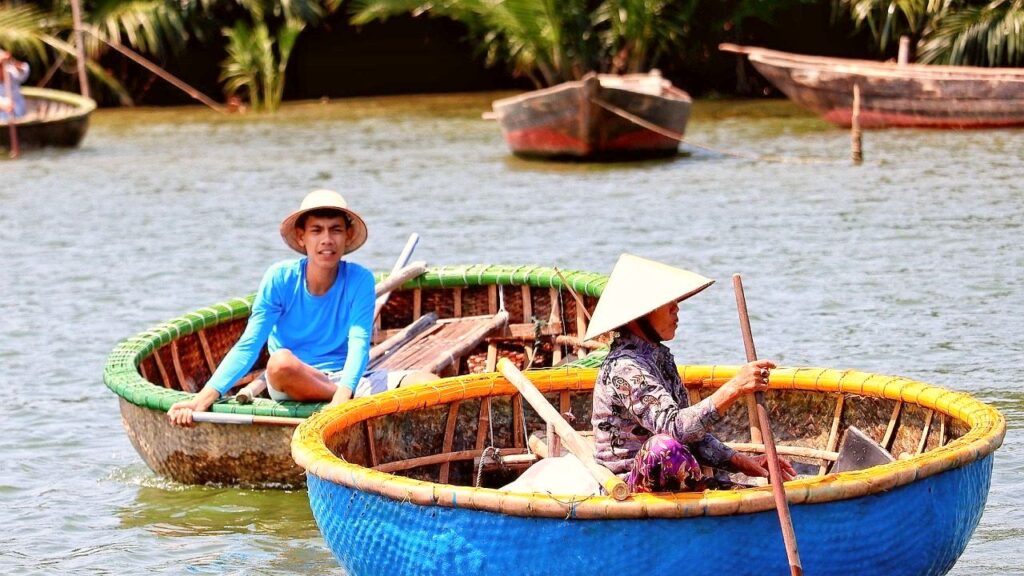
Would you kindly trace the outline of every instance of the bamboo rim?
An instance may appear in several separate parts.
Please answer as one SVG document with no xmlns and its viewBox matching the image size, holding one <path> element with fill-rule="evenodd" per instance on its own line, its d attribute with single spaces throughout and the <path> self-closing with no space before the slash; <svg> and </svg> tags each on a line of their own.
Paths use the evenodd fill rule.
<svg viewBox="0 0 1024 576">
<path fill-rule="evenodd" d="M 848 74 L 857 74 L 867 77 L 907 78 L 956 81 L 985 79 L 994 80 L 1024 81 L 1024 68 L 995 67 L 989 68 L 970 66 L 942 65 L 914 63 L 896 64 L 870 60 L 808 55 L 786 52 L 758 47 L 729 44 L 720 44 L 719 49 L 747 56 L 751 62 L 758 61 L 775 67 L 790 68 L 812 67 L 820 70 Z"/>
<path fill-rule="evenodd" d="M 339 485 L 401 501 L 409 501 L 420 505 L 470 509 L 528 517 L 599 519 L 674 518 L 725 515 L 773 511 L 775 504 L 770 487 L 696 493 L 636 494 L 621 503 L 608 496 L 586 497 L 532 493 L 510 493 L 492 489 L 442 484 L 406 478 L 346 462 L 329 451 L 324 440 L 369 418 L 478 398 L 516 394 L 516 389 L 497 373 L 454 377 L 413 389 L 402 389 L 356 400 L 315 415 L 298 427 L 292 441 L 292 456 L 310 474 Z M 854 498 L 885 491 L 963 466 L 987 456 L 1001 445 L 1006 429 L 1005 419 L 998 411 L 966 394 L 905 378 L 856 371 L 819 368 L 777 368 L 771 372 L 771 389 L 850 394 L 905 402 L 928 408 L 967 424 L 970 429 L 961 437 L 928 452 L 907 459 L 859 471 L 837 473 L 790 481 L 784 485 L 788 502 L 793 505 L 829 502 Z M 530 371 L 531 380 L 541 392 L 564 390 L 590 390 L 597 373 L 595 369 L 565 368 Z M 679 368 L 684 381 L 712 381 L 733 376 L 739 366 L 687 366 Z"/>
<path fill-rule="evenodd" d="M 23 87 L 21 91 L 23 96 L 27 99 L 47 100 L 68 105 L 74 107 L 74 112 L 57 118 L 37 118 L 17 122 L 19 127 L 76 119 L 88 116 L 96 109 L 97 103 L 90 98 L 69 92 L 44 88 L 32 87 Z"/>
<path fill-rule="evenodd" d="M 141 363 L 158 349 L 190 334 L 198 334 L 202 343 L 204 329 L 246 317 L 250 314 L 254 295 L 250 294 L 197 310 L 160 324 L 120 342 L 109 355 L 104 370 L 104 382 L 109 389 L 131 404 L 156 410 L 167 411 L 175 402 L 191 399 L 195 393 L 163 388 L 147 380 L 141 373 Z M 537 266 L 468 265 L 429 267 L 424 274 L 404 283 L 399 289 L 406 290 L 455 288 L 490 285 L 504 286 L 523 285 L 539 288 L 562 288 L 567 286 L 588 297 L 599 297 L 607 280 L 605 275 L 581 271 L 562 271 L 563 281 L 554 268 Z M 318 403 L 277 402 L 261 398 L 250 404 L 240 404 L 232 400 L 217 402 L 210 411 L 261 416 L 307 418 L 323 405 Z M 587 356 L 576 365 L 597 365 L 601 358 Z M 377 273 L 375 280 L 379 282 L 390 275 Z"/>
</svg>

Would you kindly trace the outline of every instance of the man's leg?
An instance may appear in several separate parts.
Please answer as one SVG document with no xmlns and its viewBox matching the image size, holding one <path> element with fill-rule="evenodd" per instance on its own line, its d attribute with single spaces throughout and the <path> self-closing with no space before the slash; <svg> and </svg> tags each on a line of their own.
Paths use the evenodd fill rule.
<svg viewBox="0 0 1024 576">
<path fill-rule="evenodd" d="M 422 384 L 438 380 L 440 378 L 435 374 L 431 372 L 423 370 L 411 370 L 402 375 L 397 387 L 408 387 L 413 385 Z"/>
<path fill-rule="evenodd" d="M 266 373 L 268 385 L 277 391 L 286 394 L 290 399 L 303 402 L 319 402 L 332 400 L 337 388 L 324 373 L 304 363 L 287 349 L 282 349 L 273 353 L 268 361 Z"/>
</svg>

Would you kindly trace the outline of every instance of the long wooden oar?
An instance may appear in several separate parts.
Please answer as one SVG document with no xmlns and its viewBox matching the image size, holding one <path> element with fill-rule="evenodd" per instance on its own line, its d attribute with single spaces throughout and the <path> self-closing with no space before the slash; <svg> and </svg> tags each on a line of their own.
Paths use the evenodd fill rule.
<svg viewBox="0 0 1024 576">
<path fill-rule="evenodd" d="M 498 369 L 547 423 L 552 425 L 566 448 L 581 461 L 588 471 L 614 499 L 621 501 L 629 498 L 629 489 L 625 482 L 616 476 L 607 468 L 596 462 L 592 448 L 580 435 L 558 412 L 526 376 L 521 372 L 506 357 L 497 362 Z"/>
<path fill-rule="evenodd" d="M 197 422 L 221 424 L 250 425 L 297 426 L 306 420 L 303 418 L 267 416 L 262 416 L 243 414 L 226 413 L 206 412 L 193 412 L 193 421 Z"/>
<path fill-rule="evenodd" d="M 8 114 L 9 137 L 10 143 L 10 158 L 15 159 L 19 157 L 20 153 L 20 149 L 17 134 L 16 121 L 14 107 L 13 91 L 7 69 L 7 65 L 5 61 L 0 61 L 0 70 L 2 70 L 2 79 L 7 100 L 11 108 Z"/>
<path fill-rule="evenodd" d="M 771 484 L 792 576 L 802 576 L 802 569 L 796 539 L 786 495 L 774 440 L 764 402 L 764 392 L 758 391 L 755 395 L 757 414 L 768 463 Z M 739 274 L 733 274 L 733 283 L 742 335 L 748 362 L 756 361 L 757 356 L 753 341 L 741 278 Z"/>
</svg>

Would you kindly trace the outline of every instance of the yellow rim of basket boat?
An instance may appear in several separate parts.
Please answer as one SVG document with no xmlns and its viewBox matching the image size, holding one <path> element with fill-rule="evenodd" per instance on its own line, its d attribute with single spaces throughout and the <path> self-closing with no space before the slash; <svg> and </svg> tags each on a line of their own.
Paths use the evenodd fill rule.
<svg viewBox="0 0 1024 576">
<path fill-rule="evenodd" d="M 538 493 L 514 493 L 485 488 L 433 483 L 382 472 L 344 461 L 329 451 L 324 440 L 336 432 L 368 418 L 488 396 L 513 395 L 517 390 L 499 374 L 479 374 L 451 378 L 435 383 L 363 398 L 315 415 L 298 427 L 292 442 L 292 453 L 298 464 L 317 477 L 364 492 L 421 505 L 471 509 L 531 517 L 615 519 L 646 518 L 673 518 L 739 514 L 772 510 L 775 506 L 770 486 L 728 491 L 709 491 L 701 493 L 637 494 L 622 503 L 607 496 L 579 497 Z M 947 444 L 911 458 L 859 471 L 837 473 L 786 482 L 785 488 L 789 504 L 817 503 L 848 499 L 889 490 L 982 459 L 1001 445 L 1005 432 L 1005 419 L 998 411 L 968 395 L 906 378 L 854 371 L 817 368 L 779 368 L 771 371 L 771 389 L 843 393 L 900 401 L 924 407 L 966 423 L 970 431 Z M 530 378 L 542 392 L 554 389 L 589 390 L 598 370 L 561 368 L 528 372 Z M 679 368 L 684 381 L 722 382 L 736 373 L 738 366 L 688 366 Z"/>
</svg>

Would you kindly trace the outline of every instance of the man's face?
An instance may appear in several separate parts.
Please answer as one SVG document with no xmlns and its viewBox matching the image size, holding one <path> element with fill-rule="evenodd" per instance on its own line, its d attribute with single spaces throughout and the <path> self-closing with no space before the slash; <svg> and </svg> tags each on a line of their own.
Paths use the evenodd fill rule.
<svg viewBox="0 0 1024 576">
<path fill-rule="evenodd" d="M 310 262 L 325 265 L 336 265 L 344 254 L 347 243 L 351 240 L 352 229 L 348 228 L 345 220 L 342 216 L 332 217 L 322 217 L 310 216 L 305 219 L 304 227 L 297 230 L 297 241 L 305 250 Z"/>
<path fill-rule="evenodd" d="M 651 326 L 654 330 L 660 336 L 662 341 L 669 341 L 674 338 L 678 327 L 678 315 L 679 307 L 677 302 L 673 301 L 658 308 L 648 314 L 647 318 Z"/>
</svg>

